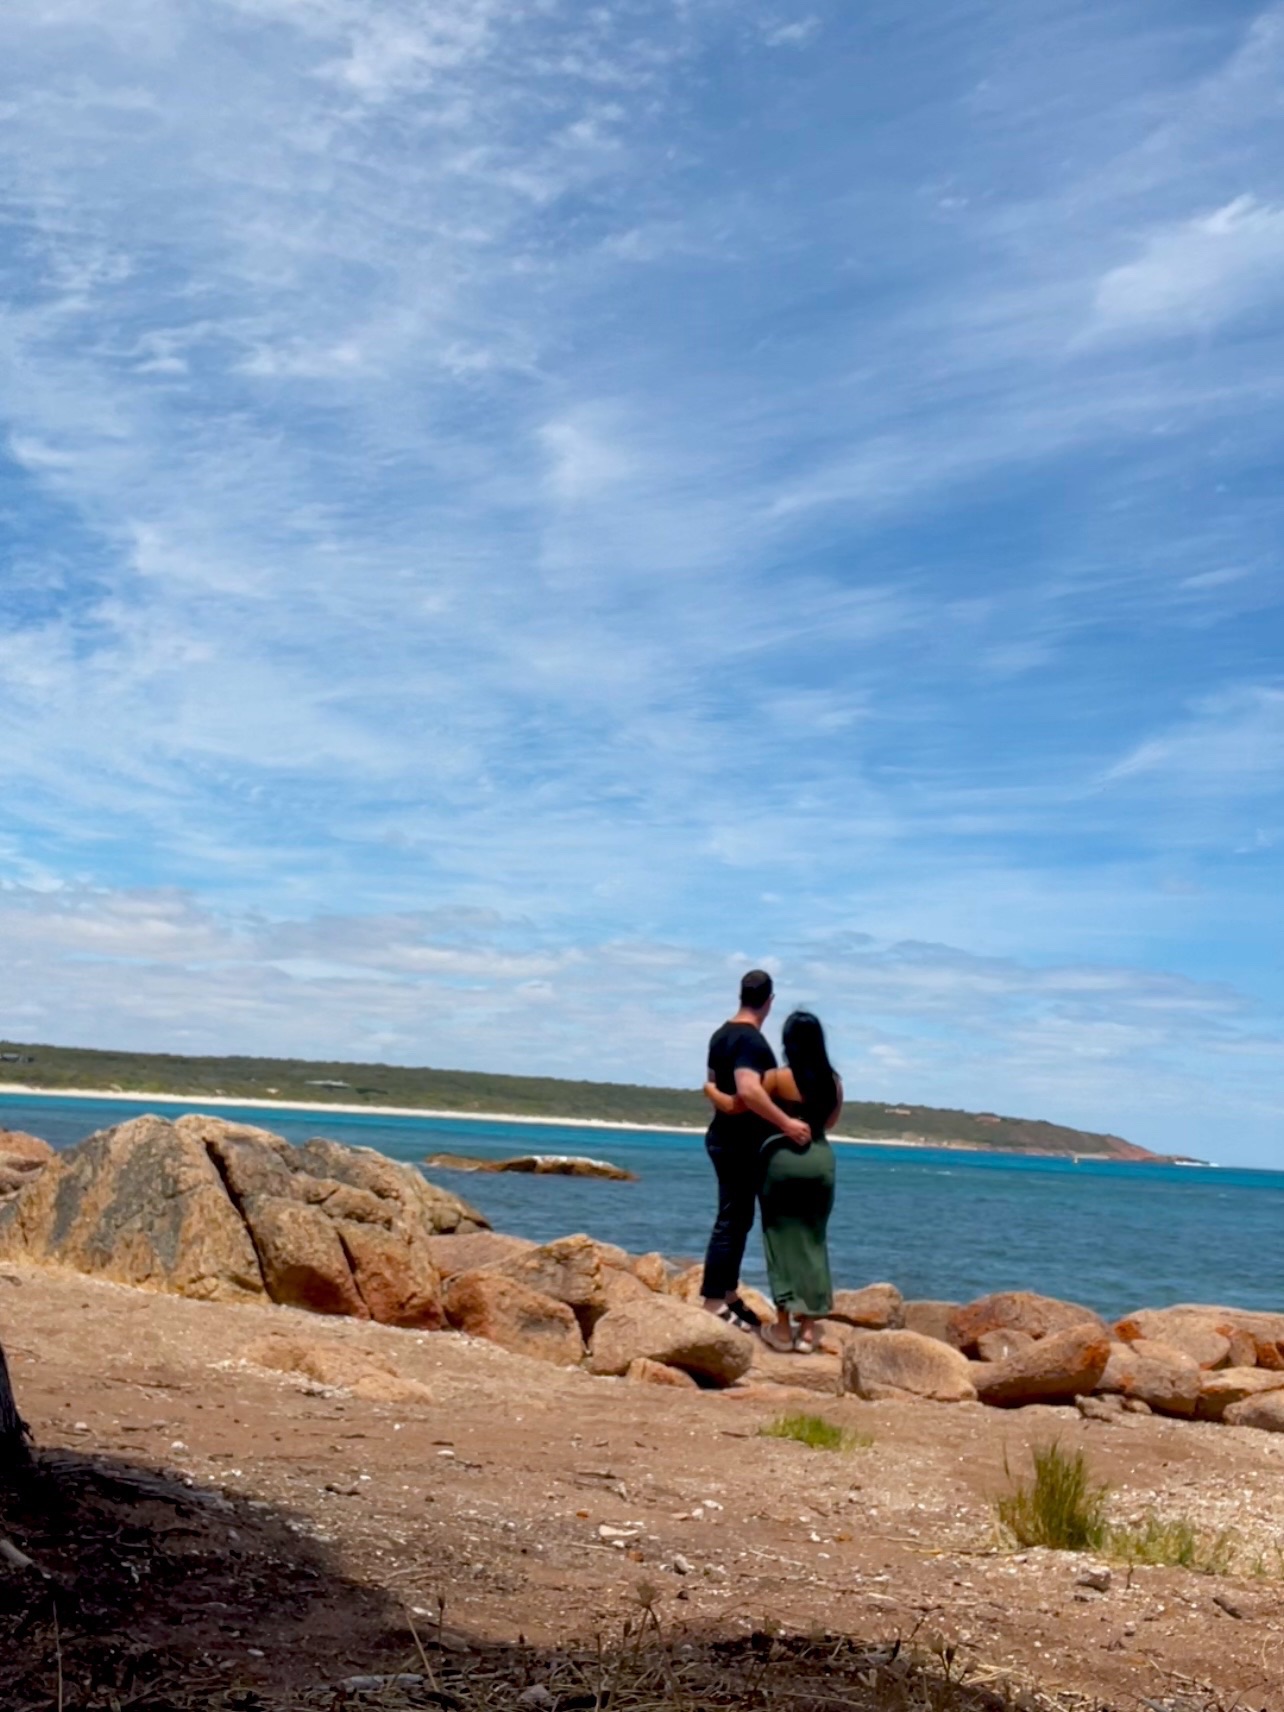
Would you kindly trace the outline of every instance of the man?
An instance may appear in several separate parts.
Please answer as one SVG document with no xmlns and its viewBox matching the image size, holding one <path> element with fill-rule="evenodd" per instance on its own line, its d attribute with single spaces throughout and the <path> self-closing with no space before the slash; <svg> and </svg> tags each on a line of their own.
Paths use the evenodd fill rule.
<svg viewBox="0 0 1284 1712">
<path fill-rule="evenodd" d="M 751 970 L 741 979 L 739 1011 L 715 1032 L 708 1047 L 708 1079 L 723 1093 L 739 1095 L 747 1111 L 730 1115 L 716 1112 L 707 1132 L 706 1145 L 718 1182 L 718 1210 L 707 1249 L 702 1290 L 705 1308 L 745 1330 L 755 1330 L 762 1322 L 739 1298 L 739 1274 L 747 1238 L 753 1223 L 760 1170 L 760 1148 L 769 1135 L 780 1132 L 802 1148 L 811 1137 L 807 1125 L 787 1115 L 768 1095 L 762 1078 L 777 1065 L 775 1056 L 761 1031 L 774 1000 L 772 977 L 762 970 Z"/>
</svg>

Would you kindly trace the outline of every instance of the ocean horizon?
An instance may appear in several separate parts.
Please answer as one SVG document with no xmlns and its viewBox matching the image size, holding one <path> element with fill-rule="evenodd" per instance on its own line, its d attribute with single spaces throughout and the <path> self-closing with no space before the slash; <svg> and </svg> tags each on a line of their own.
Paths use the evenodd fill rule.
<svg viewBox="0 0 1284 1712">
<path fill-rule="evenodd" d="M 998 1289 L 1028 1289 L 1081 1302 L 1113 1318 L 1134 1309 L 1192 1300 L 1284 1312 L 1284 1258 L 1277 1235 L 1284 1220 L 1284 1172 L 1004 1154 L 875 1143 L 837 1147 L 840 1177 L 830 1239 L 835 1284 L 844 1288 L 887 1279 L 909 1296 L 964 1300 Z M 417 1165 L 432 1152 L 464 1152 L 492 1158 L 529 1152 L 603 1157 L 638 1174 L 638 1182 L 427 1170 L 426 1175 L 471 1203 L 501 1230 L 543 1241 L 581 1230 L 636 1252 L 659 1251 L 676 1261 L 700 1256 L 715 1208 L 712 1172 L 699 1135 L 674 1131 L 575 1126 L 482 1117 L 434 1117 L 291 1109 L 237 1103 L 209 1108 L 218 1117 L 256 1123 L 297 1143 L 319 1134 Z M 92 1098 L 0 1093 L 0 1127 L 29 1130 L 60 1150 L 143 1111 L 178 1116 L 201 1108 L 171 1099 L 130 1096 Z M 763 1285 L 765 1274 L 756 1230 L 746 1258 L 745 1281 Z"/>
</svg>

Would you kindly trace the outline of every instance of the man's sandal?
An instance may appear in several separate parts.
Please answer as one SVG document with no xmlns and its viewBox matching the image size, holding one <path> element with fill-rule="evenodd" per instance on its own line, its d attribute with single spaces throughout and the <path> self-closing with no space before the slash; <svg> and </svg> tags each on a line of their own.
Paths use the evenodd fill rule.
<svg viewBox="0 0 1284 1712">
<path fill-rule="evenodd" d="M 756 1331 L 760 1329 L 763 1322 L 753 1309 L 737 1295 L 727 1305 L 735 1319 L 744 1329 Z"/>
</svg>

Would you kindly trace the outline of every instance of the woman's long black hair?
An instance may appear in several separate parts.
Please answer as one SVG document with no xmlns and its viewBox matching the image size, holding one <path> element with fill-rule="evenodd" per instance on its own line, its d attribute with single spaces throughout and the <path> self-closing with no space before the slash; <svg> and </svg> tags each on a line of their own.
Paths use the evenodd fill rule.
<svg viewBox="0 0 1284 1712">
<path fill-rule="evenodd" d="M 829 1059 L 822 1025 L 814 1014 L 800 1010 L 792 1013 L 785 1021 L 782 1032 L 782 1041 L 785 1057 L 799 1090 L 805 1119 L 817 1135 L 823 1134 L 825 1125 L 838 1102 L 838 1088 L 835 1073 Z"/>
</svg>

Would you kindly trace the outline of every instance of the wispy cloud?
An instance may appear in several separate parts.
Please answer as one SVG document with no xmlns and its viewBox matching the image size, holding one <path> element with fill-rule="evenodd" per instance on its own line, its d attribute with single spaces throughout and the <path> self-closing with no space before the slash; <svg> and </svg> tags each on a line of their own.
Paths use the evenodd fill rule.
<svg viewBox="0 0 1284 1712">
<path fill-rule="evenodd" d="M 177 11 L 164 0 L 14 0 L 0 98 L 9 146 L 0 255 L 0 525 L 6 533 L 0 666 L 9 926 L 26 971 L 10 1022 L 93 1040 L 117 1017 L 108 972 L 139 958 L 130 1040 L 285 1043 L 322 1048 L 479 1063 L 495 1013 L 523 1017 L 511 1067 L 581 1068 L 611 984 L 641 966 L 658 1021 L 643 1065 L 602 1065 L 613 1074 L 678 1076 L 739 955 L 779 954 L 869 1049 L 861 1072 L 901 1064 L 903 1095 L 1045 1105 L 1107 1125 L 1131 1078 L 1154 1092 L 1194 1037 L 1187 1012 L 1152 995 L 1182 991 L 1211 1019 L 1203 1051 L 1227 1053 L 1226 992 L 1245 1018 L 1281 1014 L 1276 913 L 1280 490 L 1284 6 L 1226 10 L 1192 28 L 1138 12 L 941 4 L 930 18 L 895 7 L 573 6 L 569 0 L 227 0 Z M 1038 971 L 1119 970 L 1078 1016 L 1070 973 L 1045 1005 Z M 990 958 L 1023 996 L 973 1025 Z M 807 948 L 854 933 L 882 950 L 847 962 Z M 1091 1096 L 1054 1067 L 1094 1064 Z"/>
<path fill-rule="evenodd" d="M 1174 333 L 1208 333 L 1225 322 L 1256 310 L 1269 310 L 1284 298 L 1284 209 L 1262 205 L 1250 194 L 1244 194 L 1215 210 L 1152 234 L 1137 259 L 1108 271 L 1097 288 L 1094 305 L 1096 328 L 1105 333 L 1132 331 L 1158 336 Z"/>
<path fill-rule="evenodd" d="M 211 914 L 174 891 L 119 893 L 67 888 L 55 895 L 14 887 L 0 889 L 0 944 L 23 989 L 13 1020 L 40 1037 L 92 1026 L 107 1045 L 421 1060 L 423 1039 L 432 1039 L 434 1061 L 490 1069 L 486 1043 L 498 1033 L 510 1042 L 509 1070 L 596 1077 L 629 1077 L 637 1067 L 599 1027 L 621 990 L 630 994 L 629 1053 L 644 1054 L 652 1079 L 687 1083 L 746 953 L 732 945 L 702 949 L 639 937 L 532 946 L 527 924 L 488 911 L 453 909 L 388 916 L 330 914 L 293 923 Z M 1259 1008 L 1225 986 L 1109 965 L 1046 965 L 962 953 L 940 944 L 879 941 L 865 934 L 767 938 L 767 959 L 791 1003 L 821 1003 L 850 1084 L 872 1098 L 962 1100 L 989 1107 L 995 1061 L 1002 1056 L 1017 1110 L 1052 1111 L 1084 1124 L 1144 1125 L 1174 1146 L 1198 1134 L 1184 1105 L 1201 1100 L 1201 1076 L 1235 1076 L 1255 1106 L 1278 1115 L 1282 1045 Z"/>
<path fill-rule="evenodd" d="M 1106 775 L 1107 782 L 1160 777 L 1177 781 L 1183 793 L 1197 799 L 1246 795 L 1260 803 L 1273 797 L 1277 811 L 1284 808 L 1284 687 L 1247 687 L 1207 700 L 1171 730 L 1145 740 L 1114 765 Z"/>
</svg>

